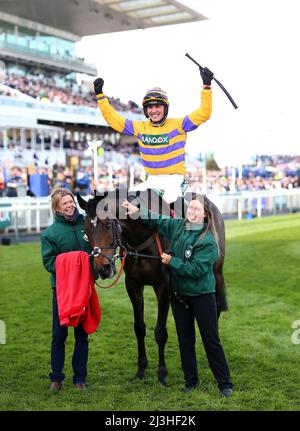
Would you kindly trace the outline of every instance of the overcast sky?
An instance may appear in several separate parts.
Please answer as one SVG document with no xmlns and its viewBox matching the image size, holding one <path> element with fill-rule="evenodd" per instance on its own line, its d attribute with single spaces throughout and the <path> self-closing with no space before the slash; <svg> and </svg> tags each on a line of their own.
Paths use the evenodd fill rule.
<svg viewBox="0 0 300 431">
<path fill-rule="evenodd" d="M 300 153 L 299 131 L 300 81 L 299 46 L 300 36 L 297 0 L 210 0 L 181 0 L 181 2 L 207 16 L 208 20 L 188 24 L 174 25 L 157 28 L 116 33 L 84 38 L 79 47 L 79 53 L 97 65 L 99 75 L 105 80 L 104 91 L 111 96 L 120 97 L 122 101 L 134 100 L 140 104 L 146 90 L 154 86 L 160 86 L 168 93 L 170 104 L 169 117 L 185 116 L 197 107 L 202 82 L 197 68 L 185 55 L 186 51 L 204 66 L 208 66 L 227 89 L 239 107 L 235 110 L 221 89 L 213 81 L 213 113 L 210 120 L 188 135 L 187 149 L 190 154 L 212 151 L 220 165 L 235 164 L 246 162 L 252 154 Z"/>
</svg>

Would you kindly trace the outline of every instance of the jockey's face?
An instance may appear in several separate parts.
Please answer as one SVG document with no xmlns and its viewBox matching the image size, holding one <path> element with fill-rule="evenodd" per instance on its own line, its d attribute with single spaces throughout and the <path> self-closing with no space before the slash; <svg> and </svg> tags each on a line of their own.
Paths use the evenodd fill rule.
<svg viewBox="0 0 300 431">
<path fill-rule="evenodd" d="M 72 216 L 75 208 L 75 205 L 73 200 L 71 196 L 70 195 L 66 195 L 62 197 L 59 203 L 59 206 L 58 211 L 63 214 L 67 215 Z"/>
<path fill-rule="evenodd" d="M 197 223 L 199 224 L 203 222 L 204 216 L 204 209 L 202 203 L 198 200 L 191 200 L 191 202 L 189 204 L 187 211 L 187 218 L 190 223 Z"/>
<path fill-rule="evenodd" d="M 153 105 L 147 106 L 147 113 L 151 122 L 155 123 L 159 122 L 163 119 L 164 115 L 164 105 L 154 104 L 156 105 Z"/>
</svg>

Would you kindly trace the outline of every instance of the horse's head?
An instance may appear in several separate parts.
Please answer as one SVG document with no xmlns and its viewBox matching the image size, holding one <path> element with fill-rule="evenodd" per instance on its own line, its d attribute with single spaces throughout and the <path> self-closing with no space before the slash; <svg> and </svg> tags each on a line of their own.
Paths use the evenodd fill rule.
<svg viewBox="0 0 300 431">
<path fill-rule="evenodd" d="M 98 210 L 102 205 L 104 210 L 107 205 L 104 200 L 107 195 L 107 191 L 105 194 L 100 196 L 95 194 L 93 198 L 86 201 L 77 193 L 78 204 L 86 213 L 85 222 L 85 233 L 92 248 L 93 248 L 94 268 L 99 274 L 102 279 L 111 278 L 116 274 L 115 260 L 119 257 L 117 251 L 120 245 L 120 226 L 116 218 L 110 217 L 109 212 Z"/>
</svg>

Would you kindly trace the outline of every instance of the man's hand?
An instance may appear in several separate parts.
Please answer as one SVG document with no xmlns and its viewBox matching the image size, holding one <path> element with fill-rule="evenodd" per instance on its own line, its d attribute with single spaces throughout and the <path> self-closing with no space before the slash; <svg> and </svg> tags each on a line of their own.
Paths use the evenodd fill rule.
<svg viewBox="0 0 300 431">
<path fill-rule="evenodd" d="M 101 78 L 97 78 L 94 82 L 94 90 L 96 95 L 102 93 L 103 91 L 104 80 Z"/>
<path fill-rule="evenodd" d="M 166 264 L 167 266 L 170 263 L 172 256 L 168 254 L 164 253 L 162 253 L 161 256 L 162 263 Z"/>
<path fill-rule="evenodd" d="M 125 214 L 129 215 L 138 213 L 140 211 L 138 207 L 135 206 L 126 200 L 125 199 L 121 206 L 127 209 L 127 213 Z"/>
<path fill-rule="evenodd" d="M 203 85 L 211 85 L 211 82 L 214 76 L 213 72 L 212 72 L 206 67 L 203 68 L 199 67 L 200 73 L 203 81 Z"/>
</svg>

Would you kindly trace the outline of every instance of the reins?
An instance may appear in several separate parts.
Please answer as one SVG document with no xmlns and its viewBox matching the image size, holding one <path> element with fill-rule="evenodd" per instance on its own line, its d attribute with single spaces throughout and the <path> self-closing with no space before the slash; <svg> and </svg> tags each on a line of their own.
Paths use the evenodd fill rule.
<svg viewBox="0 0 300 431">
<path fill-rule="evenodd" d="M 126 256 L 127 254 L 125 253 L 123 257 L 119 256 L 121 260 L 121 265 L 119 273 L 116 279 L 110 285 L 106 286 L 102 286 L 98 284 L 96 280 L 94 280 L 95 284 L 100 288 L 107 289 L 113 287 L 118 281 L 122 274 L 125 263 Z"/>
<path fill-rule="evenodd" d="M 101 286 L 94 280 L 95 284 L 100 288 L 104 288 L 105 289 L 113 287 L 117 283 L 121 276 L 125 263 L 126 257 L 129 256 L 138 258 L 142 258 L 161 259 L 161 255 L 163 252 L 160 239 L 158 234 L 156 231 L 152 236 L 142 243 L 136 246 L 132 246 L 127 243 L 125 247 L 122 241 L 121 234 L 122 229 L 116 220 L 113 224 L 112 233 L 113 231 L 113 242 L 111 246 L 105 246 L 101 247 L 95 246 L 91 252 L 90 256 L 94 258 L 100 256 L 105 257 L 109 262 L 109 264 L 114 264 L 116 260 L 120 258 L 121 262 L 121 265 L 119 273 L 116 279 L 110 285 L 106 286 Z M 153 236 L 155 240 L 159 254 L 158 256 L 140 253 L 137 251 L 143 250 L 151 245 L 153 241 Z M 115 247 L 115 253 L 113 256 L 109 256 L 102 252 L 102 250 L 107 249 L 111 249 Z M 91 222 L 95 228 L 96 227 L 98 218 L 97 215 Z M 117 247 L 123 252 L 117 251 Z M 128 247 L 135 251 L 128 250 L 127 247 Z"/>
<path fill-rule="evenodd" d="M 121 266 L 117 277 L 110 285 L 106 286 L 102 286 L 98 284 L 96 280 L 94 280 L 95 284 L 100 288 L 106 289 L 111 288 L 117 283 L 121 276 L 124 268 L 125 262 L 127 256 L 140 257 L 156 259 L 161 259 L 161 255 L 163 252 L 160 239 L 158 233 L 154 232 L 154 236 L 159 254 L 159 256 L 149 255 L 136 252 L 133 252 L 126 250 L 124 246 L 122 244 L 122 249 L 123 251 L 122 256 L 119 254 L 115 254 L 113 257 L 113 261 L 117 260 L 119 257 L 121 261 Z M 93 249 L 93 251 L 90 256 L 97 256 Z M 104 254 L 100 253 L 98 253 L 102 255 Z"/>
<path fill-rule="evenodd" d="M 154 232 L 153 236 L 154 236 L 159 254 L 159 256 L 151 255 L 140 253 L 139 254 L 138 250 L 142 250 L 151 245 L 152 241 L 153 241 L 152 236 L 147 240 L 143 243 L 136 247 L 129 245 L 129 247 L 136 251 L 127 251 L 127 255 L 135 257 L 139 257 L 155 259 L 161 259 L 161 255 L 163 252 L 160 239 L 158 233 Z"/>
</svg>

